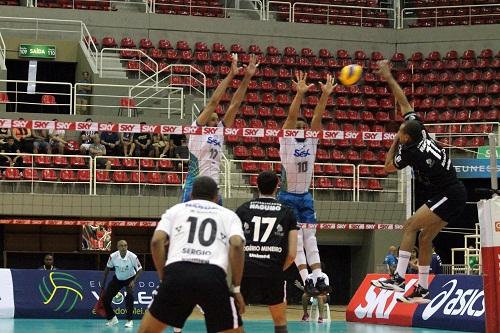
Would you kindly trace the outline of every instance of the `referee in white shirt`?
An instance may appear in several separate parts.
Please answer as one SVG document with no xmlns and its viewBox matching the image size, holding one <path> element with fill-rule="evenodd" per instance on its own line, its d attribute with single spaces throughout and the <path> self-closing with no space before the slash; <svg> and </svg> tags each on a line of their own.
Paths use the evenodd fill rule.
<svg viewBox="0 0 500 333">
<path fill-rule="evenodd" d="M 116 251 L 110 255 L 107 265 L 104 271 L 104 277 L 101 286 L 105 286 L 108 274 L 111 269 L 115 269 L 115 274 L 110 283 L 105 287 L 103 304 L 106 311 L 106 317 L 108 321 L 106 325 L 111 327 L 119 323 L 111 305 L 112 300 L 119 291 L 124 287 L 126 288 L 126 294 L 125 298 L 126 308 L 126 316 L 127 322 L 124 327 L 132 327 L 133 325 L 132 319 L 134 299 L 134 286 L 139 277 L 142 272 L 142 267 L 137 257 L 134 253 L 127 250 L 128 246 L 126 240 L 121 240 L 117 242 L 117 247 L 118 251 Z"/>
<path fill-rule="evenodd" d="M 194 181 L 191 196 L 191 201 L 175 205 L 163 214 L 151 240 L 151 249 L 153 260 L 161 282 L 153 301 L 142 320 L 138 333 L 161 333 L 167 326 L 182 327 L 195 306 L 199 303 L 205 314 L 207 333 L 223 332 L 228 333 L 243 332 L 241 317 L 238 310 L 243 314 L 245 305 L 239 289 L 243 273 L 245 239 L 240 218 L 233 212 L 216 204 L 218 200 L 218 190 L 216 182 L 211 177 L 201 176 Z M 226 273 L 229 262 L 231 267 L 233 289 L 231 294 L 227 284 Z"/>
</svg>

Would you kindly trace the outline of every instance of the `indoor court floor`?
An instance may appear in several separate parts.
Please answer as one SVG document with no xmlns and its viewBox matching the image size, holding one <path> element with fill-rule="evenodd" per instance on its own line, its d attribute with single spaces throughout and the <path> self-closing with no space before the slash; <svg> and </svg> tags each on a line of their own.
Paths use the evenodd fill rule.
<svg viewBox="0 0 500 333">
<path fill-rule="evenodd" d="M 118 325 L 110 328 L 105 326 L 105 322 L 100 320 L 83 320 L 79 319 L 75 320 L 47 319 L 0 319 L 0 333 L 31 333 L 35 332 L 52 333 L 92 333 L 96 332 L 109 333 L 133 333 L 137 332 L 139 325 L 139 321 L 134 322 L 134 328 L 124 328 L 125 321 L 121 321 Z M 320 324 L 294 321 L 289 322 L 288 327 L 288 333 L 327 333 L 331 332 L 340 333 L 455 333 L 455 331 L 448 331 L 428 329 L 398 327 L 379 325 L 373 325 L 350 323 L 334 320 L 333 322 Z M 245 332 L 250 333 L 273 333 L 273 323 L 269 320 L 248 320 L 244 322 Z M 196 319 L 188 321 L 182 333 L 197 333 L 206 332 L 203 320 Z M 172 332 L 172 328 L 168 328 L 165 332 Z"/>
<path fill-rule="evenodd" d="M 300 307 L 291 305 L 288 309 L 287 314 L 289 320 L 288 327 L 288 333 L 404 333 L 456 333 L 455 331 L 451 331 L 378 325 L 374 325 L 351 323 L 345 321 L 345 306 L 330 306 L 332 322 L 320 324 L 313 322 L 303 322 L 299 321 L 302 316 L 302 311 Z M 51 319 L 0 319 L 0 333 L 32 333 L 36 332 L 49 333 L 136 333 L 140 324 L 139 320 L 134 321 L 134 328 L 124 328 L 125 320 L 121 319 L 118 325 L 110 328 L 105 326 L 105 320 L 92 319 L 88 320 L 78 319 L 71 320 Z M 243 319 L 246 333 L 273 333 L 274 329 L 267 308 L 263 306 L 247 306 Z M 195 308 L 184 328 L 183 333 L 199 333 L 206 332 L 202 315 Z M 168 328 L 165 332 L 171 333 L 173 328 Z"/>
</svg>

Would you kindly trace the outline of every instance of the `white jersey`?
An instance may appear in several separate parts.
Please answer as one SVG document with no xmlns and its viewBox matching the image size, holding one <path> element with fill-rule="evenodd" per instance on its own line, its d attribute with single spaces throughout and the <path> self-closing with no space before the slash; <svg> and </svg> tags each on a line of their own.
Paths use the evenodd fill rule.
<svg viewBox="0 0 500 333">
<path fill-rule="evenodd" d="M 111 269 L 114 268 L 116 278 L 121 281 L 126 280 L 134 276 L 142 267 L 137 256 L 133 252 L 127 251 L 126 255 L 122 258 L 119 251 L 116 251 L 110 255 L 107 263 L 107 267 Z"/>
<path fill-rule="evenodd" d="M 317 147 L 319 140 L 314 138 L 306 138 L 304 142 L 300 142 L 293 138 L 280 138 L 280 156 L 282 164 L 281 189 L 284 191 L 291 193 L 300 194 L 308 192 L 310 187 L 313 173 L 316 156 Z"/>
<path fill-rule="evenodd" d="M 245 239 L 242 228 L 242 223 L 238 216 L 232 211 L 209 201 L 203 200 L 191 200 L 191 201 L 175 205 L 163 214 L 156 230 L 164 231 L 169 237 L 169 245 L 166 266 L 172 263 L 183 261 L 217 265 L 227 272 L 229 247 L 229 239 L 235 235 Z"/>
<path fill-rule="evenodd" d="M 188 147 L 190 154 L 188 177 L 186 183 L 191 184 L 197 176 L 207 176 L 213 179 L 218 184 L 219 182 L 220 162 L 224 140 L 224 135 L 205 134 L 200 135 L 189 135 Z M 223 128 L 223 123 L 219 122 L 218 127 Z M 198 126 L 196 120 L 191 126 Z"/>
</svg>

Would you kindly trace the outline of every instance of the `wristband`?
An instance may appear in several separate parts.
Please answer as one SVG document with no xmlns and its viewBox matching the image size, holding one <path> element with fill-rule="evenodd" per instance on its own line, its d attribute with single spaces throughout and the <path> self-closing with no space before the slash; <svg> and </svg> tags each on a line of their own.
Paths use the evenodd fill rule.
<svg viewBox="0 0 500 333">
<path fill-rule="evenodd" d="M 240 293 L 240 286 L 233 286 L 233 293 Z"/>
</svg>

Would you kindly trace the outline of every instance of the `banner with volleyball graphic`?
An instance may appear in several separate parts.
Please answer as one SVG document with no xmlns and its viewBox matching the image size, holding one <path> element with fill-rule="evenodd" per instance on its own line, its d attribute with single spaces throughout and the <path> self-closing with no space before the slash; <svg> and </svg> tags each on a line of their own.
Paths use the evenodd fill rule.
<svg viewBox="0 0 500 333">
<path fill-rule="evenodd" d="M 12 314 L 17 318 L 53 318 L 60 319 L 83 318 L 101 318 L 92 311 L 100 292 L 100 282 L 103 276 L 103 272 L 97 271 L 66 271 L 52 270 L 54 271 L 11 269 L 13 287 L 13 301 Z M 152 300 L 153 291 L 157 288 L 159 281 L 156 272 L 144 272 L 137 283 L 134 292 L 134 319 L 141 318 Z M 125 290 L 123 289 L 114 297 L 112 305 L 119 319 L 124 317 L 126 312 L 125 299 Z M 108 277 L 108 282 L 112 279 L 112 275 Z"/>
</svg>

